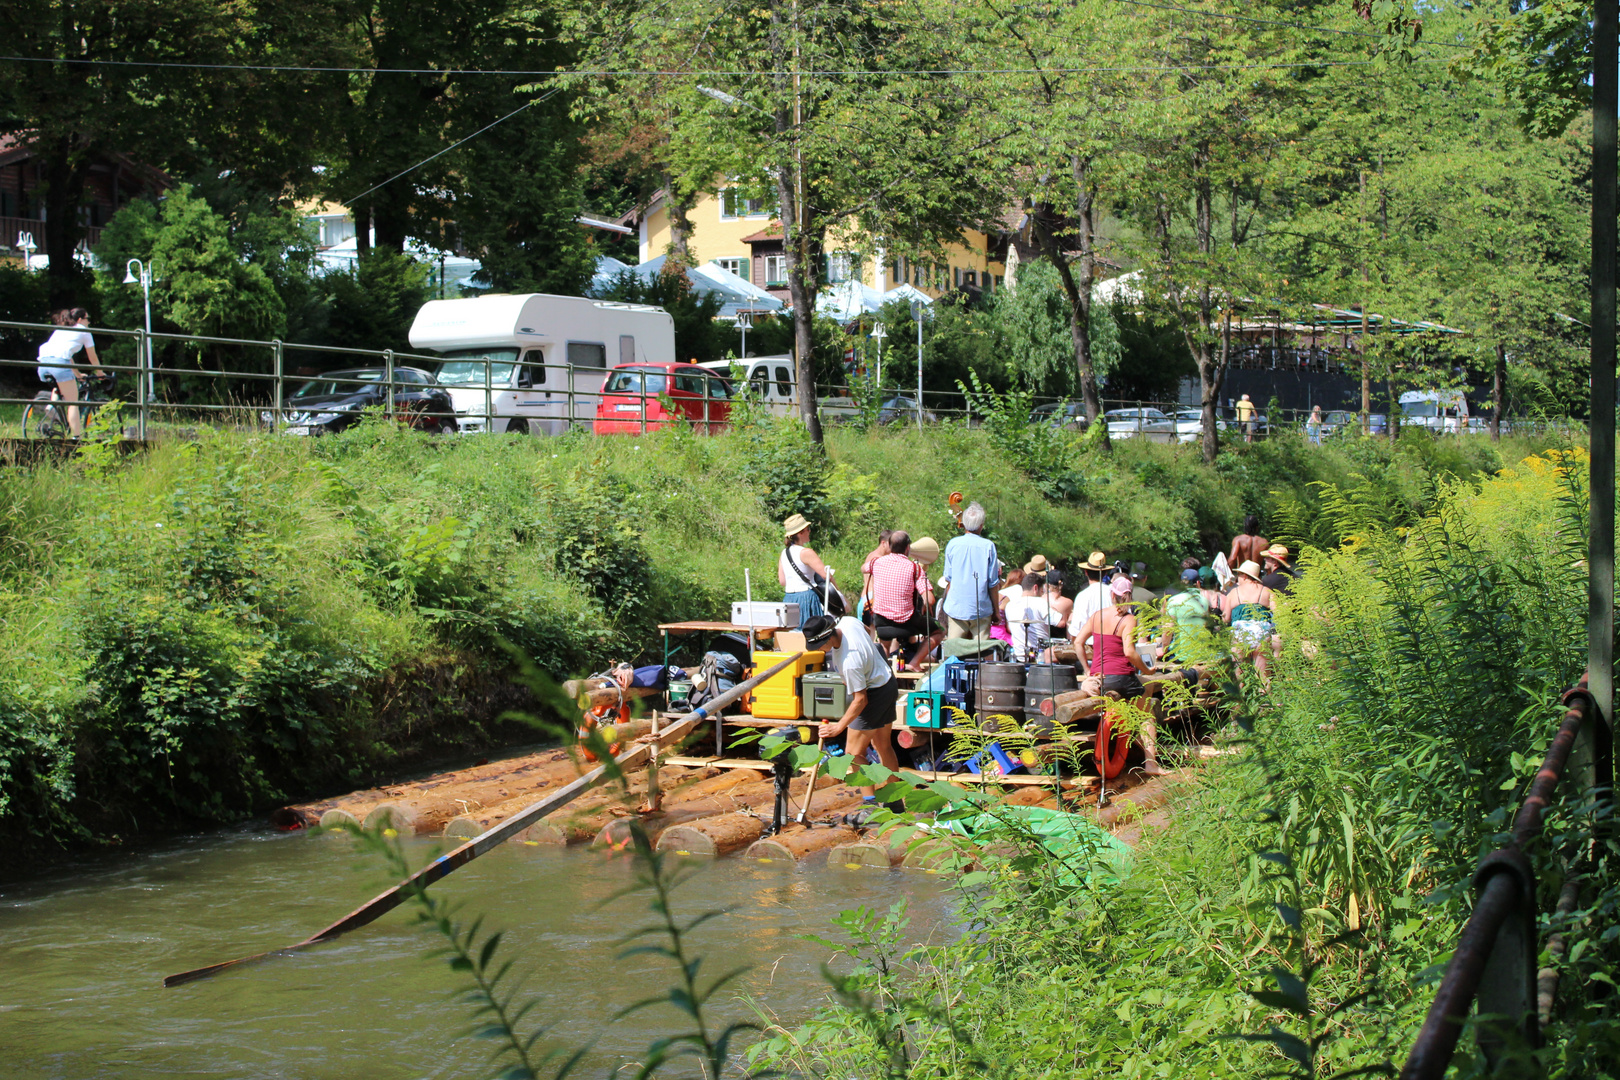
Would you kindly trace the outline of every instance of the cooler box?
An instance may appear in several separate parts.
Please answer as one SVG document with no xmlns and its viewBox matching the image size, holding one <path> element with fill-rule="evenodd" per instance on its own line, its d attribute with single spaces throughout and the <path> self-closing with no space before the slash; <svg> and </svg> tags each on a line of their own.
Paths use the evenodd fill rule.
<svg viewBox="0 0 1620 1080">
<path fill-rule="evenodd" d="M 752 690 L 752 715 L 762 719 L 798 720 L 806 715 L 801 699 L 800 681 L 808 673 L 820 672 L 824 666 L 824 653 L 818 650 L 804 651 L 797 660 Z M 763 671 L 788 658 L 792 653 L 757 651 L 754 658 L 755 671 Z"/>
<path fill-rule="evenodd" d="M 969 761 L 967 767 L 970 773 L 980 775 L 1008 775 L 1025 768 L 1022 762 L 1010 756 L 1007 751 L 996 742 L 986 744 L 983 750 Z"/>
<path fill-rule="evenodd" d="M 843 716 L 848 706 L 848 695 L 842 676 L 836 672 L 819 671 L 805 674 L 801 680 L 801 686 L 804 715 L 812 718 L 836 720 Z"/>
<path fill-rule="evenodd" d="M 735 625 L 763 628 L 797 628 L 800 624 L 800 605 L 796 603 L 736 601 L 732 604 L 730 621 Z"/>
</svg>

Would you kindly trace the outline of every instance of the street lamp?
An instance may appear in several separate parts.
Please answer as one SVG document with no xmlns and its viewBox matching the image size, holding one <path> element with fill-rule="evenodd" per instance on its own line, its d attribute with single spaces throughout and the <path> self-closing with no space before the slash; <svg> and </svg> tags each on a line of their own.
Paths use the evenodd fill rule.
<svg viewBox="0 0 1620 1080">
<path fill-rule="evenodd" d="M 737 325 L 741 332 L 741 359 L 746 361 L 746 334 L 751 325 L 751 312 L 747 310 L 739 310 L 737 314 Z"/>
<path fill-rule="evenodd" d="M 17 247 L 24 252 L 24 270 L 32 270 L 32 257 L 37 248 L 31 232 L 20 232 L 18 239 Z"/>
<path fill-rule="evenodd" d="M 126 276 L 123 280 L 124 285 L 138 284 L 142 287 L 145 322 L 145 354 L 143 358 L 146 371 L 146 400 L 151 401 L 155 395 L 155 382 L 153 372 L 153 360 L 151 335 L 152 331 L 150 304 L 150 287 L 152 280 L 151 268 L 139 259 L 129 259 L 126 265 Z"/>
<path fill-rule="evenodd" d="M 913 302 L 912 306 L 917 328 L 916 349 L 917 379 L 917 420 L 919 435 L 922 430 L 922 403 L 923 390 L 922 365 L 923 355 L 922 320 L 923 302 L 919 300 Z"/>
<path fill-rule="evenodd" d="M 876 383 L 880 396 L 882 391 L 882 344 L 887 335 L 884 325 L 880 320 L 875 326 L 869 337 L 877 342 Z"/>
</svg>

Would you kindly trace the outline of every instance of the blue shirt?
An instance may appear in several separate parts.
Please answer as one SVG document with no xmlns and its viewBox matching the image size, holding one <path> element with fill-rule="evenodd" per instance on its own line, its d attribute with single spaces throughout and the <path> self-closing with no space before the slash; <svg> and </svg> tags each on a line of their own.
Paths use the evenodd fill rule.
<svg viewBox="0 0 1620 1080">
<path fill-rule="evenodd" d="M 995 609 L 990 592 L 999 584 L 998 557 L 994 543 L 977 534 L 965 533 L 948 541 L 943 554 L 943 579 L 950 585 L 943 605 L 947 615 L 962 621 L 987 618 L 994 614 Z"/>
</svg>

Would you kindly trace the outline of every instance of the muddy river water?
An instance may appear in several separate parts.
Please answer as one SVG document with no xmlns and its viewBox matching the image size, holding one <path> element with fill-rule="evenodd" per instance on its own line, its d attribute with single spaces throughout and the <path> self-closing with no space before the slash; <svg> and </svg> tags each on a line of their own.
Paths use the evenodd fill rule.
<svg viewBox="0 0 1620 1080">
<path fill-rule="evenodd" d="M 0 891 L 0 1078 L 409 1078 L 485 1076 L 490 1044 L 465 1037 L 470 1013 L 452 997 L 461 978 L 424 954 L 438 942 L 405 908 L 334 942 L 174 989 L 162 988 L 164 975 L 299 941 L 386 886 L 385 870 L 345 838 L 241 830 L 170 841 L 160 847 L 99 858 Z M 618 1008 L 671 986 L 668 962 L 645 956 L 616 960 L 621 935 L 650 921 L 645 895 L 608 898 L 635 879 L 629 859 L 581 850 L 507 845 L 433 886 L 505 936 L 549 1029 L 545 1044 L 570 1049 L 597 1040 L 579 1076 L 605 1076 L 617 1062 L 635 1060 L 653 1038 L 682 1029 L 674 1011 L 657 1008 L 614 1022 Z M 920 873 L 752 863 L 733 858 L 706 866 L 675 894 L 679 912 L 728 911 L 699 930 L 698 943 L 713 971 L 749 964 L 750 970 L 716 1009 L 722 1021 L 752 1016 L 745 994 L 788 1024 L 808 1018 L 827 995 L 819 970 L 829 951 L 799 935 L 828 933 L 838 911 L 909 898 L 913 939 L 938 940 L 952 932 L 949 882 Z M 428 858 L 430 844 L 412 842 L 413 864 Z"/>
</svg>

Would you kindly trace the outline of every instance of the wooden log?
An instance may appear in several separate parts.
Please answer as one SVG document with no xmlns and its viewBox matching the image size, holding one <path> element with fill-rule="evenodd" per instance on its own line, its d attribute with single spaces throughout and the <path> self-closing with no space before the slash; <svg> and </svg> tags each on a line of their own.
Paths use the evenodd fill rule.
<svg viewBox="0 0 1620 1080">
<path fill-rule="evenodd" d="M 361 822 L 346 810 L 336 808 L 325 810 L 318 820 L 318 827 L 325 829 L 330 829 L 345 826 L 359 826 Z"/>
<path fill-rule="evenodd" d="M 657 844 L 657 850 L 674 852 L 687 855 L 719 857 L 744 849 L 760 838 L 764 828 L 764 822 L 754 814 L 730 813 L 671 827 L 663 832 Z"/>
<path fill-rule="evenodd" d="M 529 846 L 566 846 L 568 841 L 566 835 L 552 822 L 542 820 L 530 825 L 512 838 L 514 842 Z"/>
<path fill-rule="evenodd" d="M 776 835 L 756 841 L 746 851 L 745 858 L 763 861 L 794 863 L 812 853 L 856 841 L 859 835 L 855 830 L 846 826 L 830 828 L 791 827 Z"/>
<path fill-rule="evenodd" d="M 1082 700 L 1057 705 L 1055 709 L 1055 718 L 1060 724 L 1065 724 L 1099 715 L 1103 710 L 1108 699 L 1101 697 L 1087 697 Z"/>
<path fill-rule="evenodd" d="M 576 702 L 582 710 L 615 706 L 626 700 L 637 700 L 663 694 L 664 690 L 660 688 L 640 687 L 632 687 L 622 690 L 614 684 L 606 687 L 587 689 L 574 695 Z"/>
<path fill-rule="evenodd" d="M 903 857 L 901 865 L 906 868 L 937 872 L 962 868 L 971 863 L 970 859 L 960 854 L 950 842 L 940 839 L 930 839 L 908 848 Z"/>
<path fill-rule="evenodd" d="M 476 818 L 470 815 L 459 815 L 448 822 L 443 831 L 442 835 L 447 838 L 469 839 L 480 835 L 487 827 Z"/>
<path fill-rule="evenodd" d="M 870 840 L 861 840 L 851 843 L 837 846 L 829 850 L 827 862 L 830 867 L 842 866 L 851 869 L 866 867 L 884 869 L 901 865 L 904 858 L 904 847 L 891 848 L 882 842 Z"/>
<path fill-rule="evenodd" d="M 368 830 L 392 830 L 402 835 L 410 835 L 415 833 L 416 810 L 408 804 L 384 802 L 377 805 L 366 815 L 362 822 L 362 827 Z"/>
<path fill-rule="evenodd" d="M 714 816 L 721 811 L 712 806 L 696 807 L 683 806 L 654 814 L 639 815 L 639 820 L 650 841 L 655 844 L 666 830 L 672 827 Z M 624 850 L 630 845 L 632 838 L 630 827 L 637 818 L 627 817 L 611 820 L 599 830 L 592 841 L 592 848 L 607 848 L 613 850 Z"/>
</svg>

